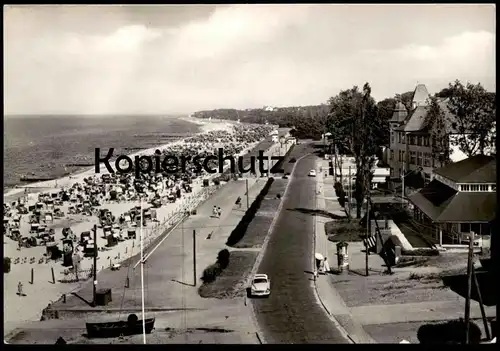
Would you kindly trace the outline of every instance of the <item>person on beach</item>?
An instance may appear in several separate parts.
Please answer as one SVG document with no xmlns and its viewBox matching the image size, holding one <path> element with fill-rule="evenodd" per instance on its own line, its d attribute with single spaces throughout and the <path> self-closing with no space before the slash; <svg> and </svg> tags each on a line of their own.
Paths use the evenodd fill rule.
<svg viewBox="0 0 500 351">
<path fill-rule="evenodd" d="M 218 211 L 217 212 L 217 207 L 215 204 L 213 208 L 213 212 L 212 216 L 215 217 L 217 217 Z"/>
<path fill-rule="evenodd" d="M 217 214 L 218 218 L 220 218 L 222 213 L 221 209 L 219 206 L 217 209 Z"/>
</svg>

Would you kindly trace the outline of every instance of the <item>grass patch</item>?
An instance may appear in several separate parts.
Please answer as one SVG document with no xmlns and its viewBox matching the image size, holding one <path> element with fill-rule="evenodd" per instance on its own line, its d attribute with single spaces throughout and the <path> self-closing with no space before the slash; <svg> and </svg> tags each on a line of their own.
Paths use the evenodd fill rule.
<svg viewBox="0 0 500 351">
<path fill-rule="evenodd" d="M 441 276 L 439 274 L 433 273 L 429 273 L 425 274 L 413 272 L 411 273 L 410 274 L 408 280 L 427 281 L 439 281 L 441 280 Z"/>
<path fill-rule="evenodd" d="M 230 255 L 230 261 L 227 267 L 220 274 L 215 281 L 208 283 L 204 283 L 199 287 L 198 292 L 201 297 L 208 298 L 230 299 L 231 298 L 242 297 L 246 295 L 246 284 L 247 278 L 250 273 L 259 252 L 232 251 Z"/>
<path fill-rule="evenodd" d="M 325 223 L 325 232 L 328 237 L 328 240 L 334 242 L 346 241 L 349 242 L 357 242 L 362 241 L 366 234 L 366 229 L 361 226 L 358 221 L 354 220 L 349 221 L 348 219 L 339 219 L 341 220 L 336 220 Z"/>
<path fill-rule="evenodd" d="M 394 267 L 400 268 L 405 267 L 418 267 L 425 266 L 429 260 L 427 257 L 409 256 L 411 257 L 405 256 L 400 256 L 398 262 Z"/>
<path fill-rule="evenodd" d="M 411 250 L 405 251 L 407 250 L 402 250 L 402 253 L 406 256 L 439 256 L 439 250 L 435 249 L 430 249 L 420 248 L 416 248 L 418 249 Z"/>
<path fill-rule="evenodd" d="M 266 237 L 274 217 L 268 215 L 264 216 L 257 215 L 251 222 L 243 239 L 233 246 L 236 248 L 252 248 L 261 247 Z"/>
</svg>

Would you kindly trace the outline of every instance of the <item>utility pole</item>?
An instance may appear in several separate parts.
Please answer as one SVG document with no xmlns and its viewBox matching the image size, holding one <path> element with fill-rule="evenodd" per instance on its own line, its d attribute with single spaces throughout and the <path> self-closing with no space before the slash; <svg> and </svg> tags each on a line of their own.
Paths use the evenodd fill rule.
<svg viewBox="0 0 500 351">
<path fill-rule="evenodd" d="M 471 232 L 469 236 L 469 250 L 468 254 L 467 275 L 467 292 L 465 310 L 465 320 L 466 326 L 465 345 L 469 344 L 470 319 L 470 313 L 471 291 L 472 281 L 473 259 L 473 233 Z"/>
<path fill-rule="evenodd" d="M 97 225 L 94 225 L 93 230 L 94 247 L 93 264 L 93 303 L 92 303 L 94 307 L 96 306 L 96 302 L 97 282 L 97 256 L 98 252 L 97 247 Z"/>
<path fill-rule="evenodd" d="M 248 182 L 248 178 L 246 178 L 246 196 L 247 210 L 249 207 L 249 191 Z"/>
<path fill-rule="evenodd" d="M 404 204 L 405 185 L 405 167 L 403 163 L 402 176 L 402 208 Z"/>
<path fill-rule="evenodd" d="M 197 231 L 193 230 L 193 277 L 194 279 L 193 286 L 196 286 L 197 284 L 196 264 L 196 232 Z"/>
<path fill-rule="evenodd" d="M 349 166 L 349 180 L 348 178 L 349 194 L 348 192 L 349 196 L 348 198 L 349 202 L 349 217 L 351 213 L 351 199 L 352 195 L 351 180 L 351 166 Z"/>
<path fill-rule="evenodd" d="M 369 251 L 368 240 L 370 236 L 370 209 L 370 202 L 369 193 L 367 196 L 367 210 L 366 214 L 367 226 L 366 224 L 367 232 L 366 237 L 365 256 L 365 264 L 366 276 L 370 275 L 369 274 Z"/>
</svg>

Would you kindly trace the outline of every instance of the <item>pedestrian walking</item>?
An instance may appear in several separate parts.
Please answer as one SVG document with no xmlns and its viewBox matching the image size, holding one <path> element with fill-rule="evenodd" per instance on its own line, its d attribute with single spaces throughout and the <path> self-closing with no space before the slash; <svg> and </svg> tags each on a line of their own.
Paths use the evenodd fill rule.
<svg viewBox="0 0 500 351">
<path fill-rule="evenodd" d="M 19 281 L 18 286 L 18 290 L 17 295 L 22 296 L 26 296 L 23 291 L 23 283 L 22 285 L 21 281 Z"/>
<path fill-rule="evenodd" d="M 218 218 L 220 218 L 222 213 L 222 211 L 220 207 L 218 207 L 217 210 Z"/>
<path fill-rule="evenodd" d="M 214 205 L 212 213 L 213 213 L 212 215 L 213 217 L 217 217 L 217 207 L 218 206 Z"/>
</svg>

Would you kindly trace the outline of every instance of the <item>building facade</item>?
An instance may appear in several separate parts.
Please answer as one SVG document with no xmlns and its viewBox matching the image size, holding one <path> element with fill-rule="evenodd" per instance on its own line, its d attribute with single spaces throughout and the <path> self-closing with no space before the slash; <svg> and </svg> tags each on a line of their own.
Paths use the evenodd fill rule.
<svg viewBox="0 0 500 351">
<path fill-rule="evenodd" d="M 453 138 L 458 137 L 453 132 L 450 123 L 452 116 L 447 106 L 447 100 L 439 100 L 438 103 L 445 115 L 445 127 L 450 134 L 447 137 L 446 143 L 452 151 L 451 154 L 441 155 L 433 155 L 433 146 L 436 142 L 432 136 L 432 132 L 436 128 L 435 121 L 431 121 L 428 117 L 428 113 L 430 108 L 430 96 L 424 84 L 418 84 L 415 90 L 412 101 L 412 108 L 409 112 L 401 102 L 397 102 L 395 108 L 393 115 L 390 121 L 390 148 L 388 160 L 392 180 L 397 183 L 401 181 L 402 177 L 411 173 L 418 174 L 423 180 L 422 184 L 428 184 L 432 179 L 433 169 L 437 167 L 442 167 L 451 159 L 454 163 L 466 158 L 465 154 L 458 152 L 454 152 L 451 146 Z M 411 187 L 411 182 L 404 185 Z"/>
<path fill-rule="evenodd" d="M 461 161 L 433 170 L 433 180 L 423 188 L 407 197 L 412 205 L 413 203 L 414 220 L 422 226 L 422 232 L 426 232 L 435 238 L 440 245 L 453 244 L 461 244 L 468 241 L 469 236 L 472 232 L 477 240 L 475 245 L 487 246 L 492 234 L 492 222 L 496 215 L 496 157 L 481 155 L 476 155 Z"/>
</svg>

